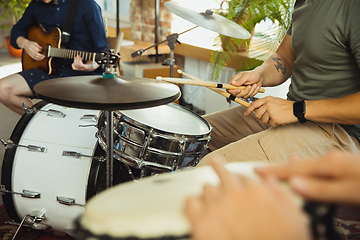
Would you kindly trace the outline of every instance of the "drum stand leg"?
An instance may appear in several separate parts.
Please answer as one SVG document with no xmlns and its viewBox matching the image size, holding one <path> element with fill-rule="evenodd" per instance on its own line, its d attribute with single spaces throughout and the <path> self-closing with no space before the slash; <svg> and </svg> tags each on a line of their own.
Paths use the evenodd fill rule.
<svg viewBox="0 0 360 240">
<path fill-rule="evenodd" d="M 28 215 L 25 215 L 22 220 L 15 233 L 12 239 L 12 240 L 16 240 L 15 239 L 20 229 L 24 223 L 24 222 L 27 216 L 28 218 Z"/>
<path fill-rule="evenodd" d="M 106 187 L 107 189 L 113 186 L 113 111 L 106 111 L 107 130 L 107 134 L 106 138 L 107 140 L 106 163 Z"/>
<path fill-rule="evenodd" d="M 28 222 L 26 223 L 28 227 L 32 227 L 33 229 L 44 230 L 52 226 L 42 223 L 41 222 L 41 221 L 46 219 L 45 213 L 45 209 L 44 209 L 40 211 L 34 211 L 30 214 L 25 215 L 22 220 L 17 229 L 12 239 L 12 240 L 16 240 L 15 239 L 19 231 L 24 224 L 26 220 Z"/>
</svg>

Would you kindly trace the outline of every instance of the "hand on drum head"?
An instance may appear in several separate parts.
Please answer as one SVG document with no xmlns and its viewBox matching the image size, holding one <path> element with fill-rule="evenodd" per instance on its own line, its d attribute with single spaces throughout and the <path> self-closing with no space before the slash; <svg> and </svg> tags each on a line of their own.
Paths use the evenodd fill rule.
<svg viewBox="0 0 360 240">
<path fill-rule="evenodd" d="M 192 229 L 192 237 L 196 240 L 216 240 L 220 239 L 224 240 L 237 239 L 275 239 L 280 240 L 297 239 L 301 240 L 310 239 L 310 232 L 303 212 L 293 201 L 289 193 L 280 187 L 275 178 L 267 176 L 262 182 L 256 181 L 247 177 L 230 173 L 224 166 L 224 162 L 219 158 L 212 159 L 211 164 L 219 177 L 221 182 L 220 186 L 205 185 L 201 196 L 187 198 L 185 208 L 186 214 L 190 221 Z"/>
</svg>

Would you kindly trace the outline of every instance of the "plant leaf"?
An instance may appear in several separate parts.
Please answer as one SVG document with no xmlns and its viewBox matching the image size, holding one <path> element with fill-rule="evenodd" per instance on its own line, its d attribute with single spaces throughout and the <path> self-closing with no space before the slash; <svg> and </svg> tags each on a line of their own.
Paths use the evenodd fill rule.
<svg viewBox="0 0 360 240">
<path fill-rule="evenodd" d="M 245 40 L 232 38 L 221 35 L 218 36 L 222 43 L 221 46 L 221 50 L 212 52 L 211 57 L 211 79 L 215 81 L 217 80 L 224 66 L 225 66 L 232 60 L 239 50 L 240 46 L 246 44 L 245 50 L 248 50 L 248 54 L 252 59 L 248 59 L 243 62 L 241 68 L 236 70 L 239 71 L 251 70 L 258 66 L 271 54 L 276 51 L 286 32 L 286 31 L 290 24 L 292 7 L 295 1 L 293 0 L 228 0 L 228 6 L 226 18 L 239 24 L 251 33 L 254 33 L 255 26 L 263 20 L 268 20 L 277 25 L 277 29 L 271 29 L 271 31 L 259 34 L 256 34 L 256 38 L 260 39 L 261 45 L 256 46 L 264 50 L 260 53 L 250 48 L 250 39 Z"/>
</svg>

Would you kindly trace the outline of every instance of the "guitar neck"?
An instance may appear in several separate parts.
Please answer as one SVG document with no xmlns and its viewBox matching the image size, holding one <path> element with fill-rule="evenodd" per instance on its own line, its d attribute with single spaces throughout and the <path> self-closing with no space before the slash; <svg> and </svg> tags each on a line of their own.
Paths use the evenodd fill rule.
<svg viewBox="0 0 360 240">
<path fill-rule="evenodd" d="M 82 51 L 72 50 L 70 49 L 54 48 L 50 46 L 48 48 L 48 54 L 47 52 L 48 57 L 56 57 L 61 58 L 74 59 L 78 54 L 83 60 L 90 61 L 95 61 L 96 53 Z"/>
</svg>

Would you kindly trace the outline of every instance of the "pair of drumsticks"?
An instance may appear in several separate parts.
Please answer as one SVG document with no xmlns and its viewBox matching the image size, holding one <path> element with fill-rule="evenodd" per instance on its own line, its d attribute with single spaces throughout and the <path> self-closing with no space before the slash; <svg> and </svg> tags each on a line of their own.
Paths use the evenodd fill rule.
<svg viewBox="0 0 360 240">
<path fill-rule="evenodd" d="M 250 103 L 247 102 L 239 98 L 238 98 L 231 94 L 224 91 L 220 90 L 220 88 L 225 89 L 244 89 L 245 87 L 246 86 L 241 86 L 237 87 L 230 84 L 224 84 L 209 82 L 204 81 L 198 78 L 184 72 L 179 69 L 178 72 L 179 73 L 193 80 L 191 80 L 176 78 L 165 78 L 159 76 L 155 79 L 174 83 L 182 84 L 195 85 L 200 86 L 204 86 L 220 94 L 225 97 L 242 105 L 246 107 L 249 107 Z M 259 91 L 261 93 L 265 92 L 264 88 L 260 88 Z"/>
</svg>

